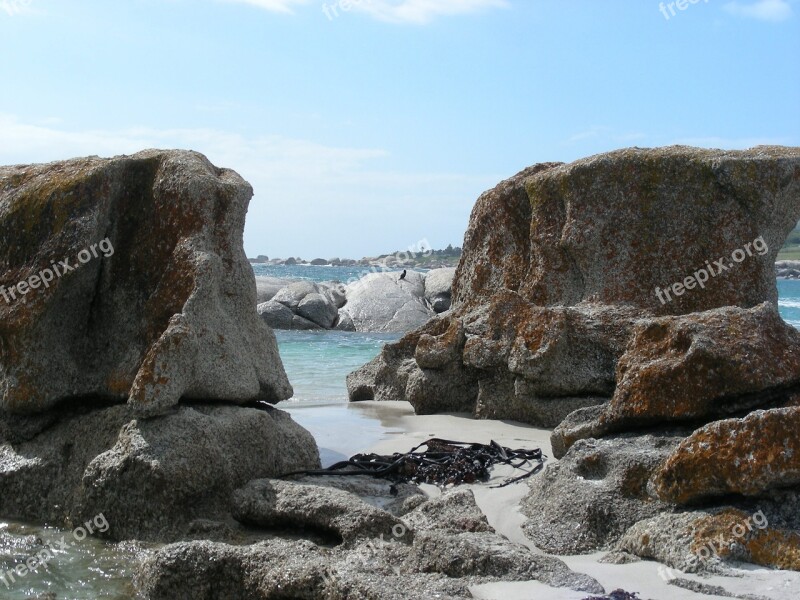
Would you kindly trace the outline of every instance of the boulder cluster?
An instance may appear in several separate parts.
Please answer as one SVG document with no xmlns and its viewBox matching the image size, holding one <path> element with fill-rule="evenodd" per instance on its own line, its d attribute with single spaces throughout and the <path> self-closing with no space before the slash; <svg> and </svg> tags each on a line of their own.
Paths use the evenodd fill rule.
<svg viewBox="0 0 800 600">
<path fill-rule="evenodd" d="M 780 260 L 775 263 L 777 277 L 784 279 L 800 279 L 800 260 Z"/>
<path fill-rule="evenodd" d="M 739 546 L 715 550 L 715 558 L 736 557 L 767 565 L 800 566 L 800 518 L 785 507 L 798 505 L 800 480 L 800 333 L 778 316 L 774 258 L 800 217 L 800 149 L 775 147 L 730 151 L 673 148 L 621 150 L 566 164 L 541 164 L 529 168 L 481 196 L 474 208 L 453 287 L 452 310 L 383 349 L 379 357 L 347 377 L 351 400 L 408 400 L 419 414 L 462 410 L 483 418 L 509 418 L 554 429 L 552 449 L 561 460 L 533 482 L 525 507 L 528 533 L 543 550 L 561 553 L 586 552 L 605 547 L 652 558 L 652 540 L 673 549 L 660 558 L 682 566 L 717 528 L 702 524 L 730 522 L 729 516 L 764 511 L 771 526 L 732 540 Z"/>
<path fill-rule="evenodd" d="M 423 325 L 436 315 L 448 311 L 451 303 L 451 290 L 455 268 L 442 268 L 423 273 L 408 270 L 403 278 L 399 272 L 373 272 L 346 284 L 337 281 L 318 283 L 306 280 L 294 281 L 265 277 L 257 278 L 259 302 L 257 309 L 266 324 L 275 329 L 308 330 L 330 330 L 368 332 L 404 333 Z"/>
</svg>

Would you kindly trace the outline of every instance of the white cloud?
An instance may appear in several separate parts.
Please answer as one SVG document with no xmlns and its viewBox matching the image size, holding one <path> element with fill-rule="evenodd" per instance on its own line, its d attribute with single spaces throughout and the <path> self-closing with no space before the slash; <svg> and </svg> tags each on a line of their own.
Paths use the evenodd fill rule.
<svg viewBox="0 0 800 600">
<path fill-rule="evenodd" d="M 353 0 L 352 9 L 366 13 L 380 20 L 393 23 L 416 24 L 426 24 L 441 16 L 452 16 L 473 13 L 487 9 L 504 8 L 509 6 L 508 0 Z"/>
<path fill-rule="evenodd" d="M 277 12 L 289 14 L 293 13 L 292 8 L 298 5 L 306 4 L 308 0 L 223 0 L 225 1 L 246 4 L 273 12 Z"/>
<path fill-rule="evenodd" d="M 331 19 L 352 12 L 361 12 L 381 21 L 393 23 L 425 25 L 438 17 L 463 15 L 489 9 L 510 7 L 509 0 L 320 0 L 324 13 Z M 292 14 L 295 7 L 306 4 L 310 0 L 217 0 L 225 2 L 246 4 L 273 12 Z"/>
<path fill-rule="evenodd" d="M 731 2 L 723 6 L 727 12 L 737 16 L 765 21 L 777 22 L 784 21 L 792 17 L 793 11 L 789 0 L 757 0 L 757 1 L 745 4 L 738 1 Z"/>
</svg>

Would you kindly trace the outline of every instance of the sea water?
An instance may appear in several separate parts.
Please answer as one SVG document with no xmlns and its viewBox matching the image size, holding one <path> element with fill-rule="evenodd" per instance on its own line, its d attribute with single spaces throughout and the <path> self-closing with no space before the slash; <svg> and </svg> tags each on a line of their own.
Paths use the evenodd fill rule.
<svg viewBox="0 0 800 600">
<path fill-rule="evenodd" d="M 300 423 L 314 434 L 320 448 L 323 462 L 329 464 L 366 448 L 386 435 L 387 431 L 376 418 L 348 403 L 345 379 L 348 373 L 374 358 L 385 343 L 397 340 L 397 335 L 366 334 L 339 332 L 304 332 L 278 331 L 277 337 L 282 359 L 295 393 L 293 398 L 280 404 Z M 48 565 L 48 569 L 28 574 L 7 588 L 0 579 L 0 599 L 20 600 L 51 591 L 60 599 L 83 600 L 132 598 L 132 579 L 141 550 L 125 545 L 116 545 L 89 538 L 57 556 Z M 0 521 L 0 574 L 12 569 L 30 556 L 31 547 L 28 536 L 36 536 L 44 545 L 67 533 L 56 529 Z M 253 270 L 260 275 L 309 279 L 315 281 L 346 280 L 369 272 L 370 268 L 313 267 L 303 266 L 279 267 L 256 265 Z M 800 281 L 778 280 L 779 307 L 782 318 L 800 329 Z"/>
</svg>

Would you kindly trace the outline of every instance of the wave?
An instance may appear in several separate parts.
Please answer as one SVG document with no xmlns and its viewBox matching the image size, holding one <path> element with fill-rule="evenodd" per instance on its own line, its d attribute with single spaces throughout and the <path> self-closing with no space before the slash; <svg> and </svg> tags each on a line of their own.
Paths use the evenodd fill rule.
<svg viewBox="0 0 800 600">
<path fill-rule="evenodd" d="M 789 308 L 800 309 L 800 299 L 779 299 L 778 304 L 780 308 Z"/>
</svg>

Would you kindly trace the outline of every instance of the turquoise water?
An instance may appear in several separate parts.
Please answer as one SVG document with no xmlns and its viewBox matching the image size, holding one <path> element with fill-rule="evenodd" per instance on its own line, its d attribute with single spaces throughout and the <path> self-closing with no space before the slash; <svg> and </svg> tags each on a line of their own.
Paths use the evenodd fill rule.
<svg viewBox="0 0 800 600">
<path fill-rule="evenodd" d="M 779 304 L 779 308 L 782 318 L 795 327 L 800 328 L 800 280 L 778 280 Z"/>
<path fill-rule="evenodd" d="M 324 332 L 276 331 L 281 357 L 295 393 L 291 400 L 280 403 L 279 407 L 290 412 L 295 420 L 312 433 L 318 444 L 323 464 L 327 466 L 363 450 L 379 441 L 386 432 L 379 422 L 365 414 L 358 406 L 348 404 L 345 379 L 348 374 L 373 359 L 384 344 L 399 339 L 398 334 L 369 334 L 346 332 Z"/>
<path fill-rule="evenodd" d="M 374 334 L 332 331 L 276 331 L 282 361 L 295 391 L 295 397 L 288 404 L 296 403 L 315 404 L 341 403 L 347 401 L 345 378 L 347 374 L 368 362 L 377 355 L 384 344 L 398 340 L 401 336 L 397 334 Z"/>
</svg>

